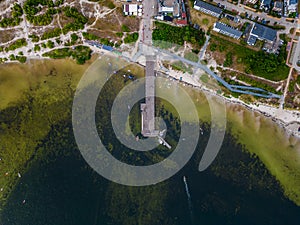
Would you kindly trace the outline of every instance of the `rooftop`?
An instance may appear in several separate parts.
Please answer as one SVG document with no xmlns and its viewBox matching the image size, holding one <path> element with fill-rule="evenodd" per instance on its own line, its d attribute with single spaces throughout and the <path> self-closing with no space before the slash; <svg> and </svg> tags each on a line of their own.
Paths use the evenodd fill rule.
<svg viewBox="0 0 300 225">
<path fill-rule="evenodd" d="M 216 22 L 215 24 L 215 28 L 219 29 L 227 33 L 231 34 L 235 36 L 240 37 L 242 36 L 243 32 L 242 32 L 231 27 L 225 24 L 220 22 Z"/>
<path fill-rule="evenodd" d="M 270 41 L 274 41 L 277 35 L 277 34 L 276 30 L 270 28 L 259 24 L 255 23 L 253 28 L 251 32 L 252 35 L 256 35 L 259 39 L 260 38 Z"/>
<path fill-rule="evenodd" d="M 213 12 L 220 14 L 222 13 L 222 9 L 218 7 L 202 1 L 196 0 L 194 4 L 194 5 L 199 7 L 202 8 L 206 9 Z"/>
</svg>

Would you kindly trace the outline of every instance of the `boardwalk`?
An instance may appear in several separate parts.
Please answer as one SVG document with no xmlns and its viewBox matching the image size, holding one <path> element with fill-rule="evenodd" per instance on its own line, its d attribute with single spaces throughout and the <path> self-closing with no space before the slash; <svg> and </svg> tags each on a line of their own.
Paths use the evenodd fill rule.
<svg viewBox="0 0 300 225">
<path fill-rule="evenodd" d="M 142 134 L 145 136 L 150 137 L 154 137 L 158 135 L 158 131 L 155 130 L 155 73 L 156 57 L 154 56 L 146 56 L 146 72 L 145 93 L 145 103 L 141 104 L 142 118 Z"/>
<path fill-rule="evenodd" d="M 146 69 L 145 67 L 146 72 L 145 93 L 145 103 L 141 104 L 142 118 L 142 132 L 143 136 L 150 137 L 154 137 L 158 136 L 159 132 L 158 130 L 155 130 L 155 74 L 156 58 L 154 54 L 151 54 L 151 50 L 150 52 L 146 52 Z M 154 14 L 154 6 L 156 2 L 153 0 L 143 1 L 144 12 L 143 23 L 143 42 L 151 46 L 152 44 L 152 29 L 151 27 L 152 23 L 151 19 Z"/>
</svg>

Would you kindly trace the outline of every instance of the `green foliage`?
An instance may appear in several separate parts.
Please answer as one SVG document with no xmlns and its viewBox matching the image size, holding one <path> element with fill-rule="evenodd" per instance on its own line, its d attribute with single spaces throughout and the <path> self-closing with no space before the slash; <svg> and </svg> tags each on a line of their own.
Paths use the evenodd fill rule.
<svg viewBox="0 0 300 225">
<path fill-rule="evenodd" d="M 115 7 L 115 6 L 113 2 L 112 1 L 108 1 L 107 6 L 109 7 L 107 8 L 114 9 Z"/>
<path fill-rule="evenodd" d="M 39 7 L 39 5 L 51 7 L 54 7 L 53 1 L 51 0 L 28 0 L 24 3 L 23 8 L 26 14 L 26 17 L 30 23 L 34 24 L 36 26 L 43 26 L 48 25 L 52 22 L 53 18 L 53 14 L 55 14 L 56 13 L 53 8 L 47 10 L 46 13 L 42 14 L 36 16 L 36 14 L 42 10 L 42 7 Z"/>
<path fill-rule="evenodd" d="M 197 55 L 196 54 L 192 52 L 189 52 L 185 54 L 184 57 L 185 58 L 189 60 L 194 62 L 198 62 L 199 59 Z"/>
<path fill-rule="evenodd" d="M 72 35 L 71 33 L 71 39 L 72 43 L 75 43 L 79 38 L 77 34 L 73 33 Z"/>
<path fill-rule="evenodd" d="M 226 52 L 226 55 L 229 51 L 236 58 L 238 63 L 242 63 L 246 66 L 245 73 L 253 73 L 254 75 L 262 77 L 271 80 L 277 81 L 281 80 L 286 79 L 288 75 L 289 69 L 285 64 L 285 60 L 287 56 L 285 51 L 286 47 L 286 44 L 282 45 L 280 52 L 278 56 L 274 54 L 269 54 L 262 51 L 255 51 L 244 46 L 236 44 L 217 36 L 211 35 L 211 42 L 210 46 L 213 46 L 213 50 L 221 52 Z"/>
<path fill-rule="evenodd" d="M 192 49 L 192 52 L 196 54 L 199 54 L 200 50 L 196 49 Z"/>
<path fill-rule="evenodd" d="M 256 87 L 261 88 L 270 92 L 280 94 L 282 93 L 278 92 L 277 92 L 275 88 L 265 83 L 258 81 L 255 80 L 247 76 L 239 74 L 237 78 L 237 79 L 245 82 L 252 86 Z"/>
<path fill-rule="evenodd" d="M 36 35 L 32 34 L 33 35 L 29 35 L 29 38 L 31 38 L 32 42 L 39 42 L 40 38 Z"/>
<path fill-rule="evenodd" d="M 27 46 L 27 42 L 25 38 L 21 39 L 19 39 L 14 42 L 9 46 L 6 48 L 6 51 L 10 51 L 20 48 L 24 46 Z"/>
<path fill-rule="evenodd" d="M 202 20 L 202 24 L 207 25 L 209 24 L 209 19 L 207 18 L 203 18 Z"/>
<path fill-rule="evenodd" d="M 232 65 L 233 61 L 233 57 L 231 52 L 228 52 L 226 55 L 226 56 L 223 66 L 226 67 L 230 67 Z"/>
<path fill-rule="evenodd" d="M 210 46 L 210 51 L 214 52 L 215 51 L 217 50 L 217 44 L 213 43 L 211 43 Z"/>
<path fill-rule="evenodd" d="M 76 60 L 77 63 L 80 64 L 84 64 L 87 59 L 88 61 L 91 57 L 91 54 L 92 52 L 90 48 L 86 46 L 77 46 L 74 48 L 66 48 L 56 49 L 51 51 L 44 54 L 43 55 L 51 58 L 58 59 L 64 58 L 71 57 Z"/>
<path fill-rule="evenodd" d="M 23 14 L 23 10 L 21 6 L 19 4 L 15 3 L 12 10 L 12 17 L 14 18 L 21 17 Z"/>
<path fill-rule="evenodd" d="M 72 7 L 65 7 L 63 10 L 66 16 L 72 18 L 74 18 L 76 23 L 80 23 L 84 24 L 87 23 L 88 19 L 81 14 L 76 8 Z"/>
<path fill-rule="evenodd" d="M 130 32 L 130 30 L 128 26 L 124 24 L 121 26 L 122 33 L 123 32 Z"/>
<path fill-rule="evenodd" d="M 27 57 L 23 56 L 16 56 L 16 60 L 17 60 L 21 63 L 25 63 L 27 59 Z"/>
<path fill-rule="evenodd" d="M 0 27 L 4 28 L 9 27 L 15 26 L 19 25 L 22 20 L 20 17 L 23 15 L 23 11 L 21 6 L 17 3 L 16 2 L 12 8 L 12 17 L 10 18 L 3 18 L 0 22 Z"/>
<path fill-rule="evenodd" d="M 187 66 L 182 62 L 181 61 L 177 61 L 175 62 L 170 65 L 172 69 L 180 71 L 185 72 L 192 74 L 192 72 L 193 72 L 191 67 Z"/>
<path fill-rule="evenodd" d="M 121 36 L 122 38 L 124 34 L 123 33 L 123 32 L 118 32 L 117 31 L 116 36 L 121 38 Z"/>
<path fill-rule="evenodd" d="M 84 28 L 84 24 L 78 23 L 69 23 L 65 25 L 62 30 L 63 34 L 66 34 L 70 31 L 76 31 Z"/>
<path fill-rule="evenodd" d="M 35 53 L 36 51 L 40 51 L 41 49 L 39 45 L 35 45 L 34 48 Z"/>
<path fill-rule="evenodd" d="M 285 60 L 285 49 L 282 49 L 281 53 L 278 56 L 274 54 L 268 54 L 264 52 L 260 51 L 252 55 L 249 55 L 246 59 L 246 64 L 249 66 L 246 68 L 246 72 L 251 72 L 267 79 L 272 80 L 278 81 L 282 80 L 286 78 L 289 71 L 289 69 L 287 65 L 286 67 Z"/>
<path fill-rule="evenodd" d="M 41 40 L 44 40 L 60 36 L 62 32 L 60 28 L 53 28 L 55 29 L 46 32 L 42 35 Z"/>
<path fill-rule="evenodd" d="M 82 34 L 85 39 L 90 40 L 98 40 L 99 38 L 99 37 L 93 34 L 85 32 L 82 33 Z"/>
<path fill-rule="evenodd" d="M 16 59 L 15 55 L 11 54 L 9 57 L 9 59 L 13 61 L 13 60 L 17 60 Z"/>
<path fill-rule="evenodd" d="M 155 24 L 155 28 L 153 32 L 153 40 L 156 41 L 162 41 L 180 45 L 183 45 L 185 40 L 186 41 L 190 43 L 194 46 L 198 48 L 199 48 L 204 45 L 205 39 L 205 35 L 202 31 L 195 29 L 191 26 L 179 27 L 172 26 L 168 24 L 162 23 L 156 21 Z"/>
<path fill-rule="evenodd" d="M 54 4 L 52 0 L 28 0 L 24 3 L 23 8 L 26 14 L 26 17 L 30 23 L 34 24 L 36 26 L 42 26 L 49 25 L 53 20 L 53 16 L 61 11 L 60 9 L 54 7 L 59 7 L 65 1 L 61 0 L 55 1 L 55 3 Z M 44 8 L 42 7 L 48 7 L 47 11 L 44 14 L 36 15 L 38 13 Z"/>
<path fill-rule="evenodd" d="M 140 35 L 136 32 L 131 34 L 127 34 L 127 35 L 124 39 L 124 43 L 132 43 L 137 41 L 139 36 Z"/>
<path fill-rule="evenodd" d="M 53 42 L 50 40 L 49 39 L 46 45 L 48 48 L 54 48 L 54 42 Z"/>
<path fill-rule="evenodd" d="M 108 46 L 112 46 L 113 48 L 114 44 L 115 43 L 111 42 L 108 38 L 102 38 L 100 39 L 100 43 L 101 43 Z"/>
</svg>

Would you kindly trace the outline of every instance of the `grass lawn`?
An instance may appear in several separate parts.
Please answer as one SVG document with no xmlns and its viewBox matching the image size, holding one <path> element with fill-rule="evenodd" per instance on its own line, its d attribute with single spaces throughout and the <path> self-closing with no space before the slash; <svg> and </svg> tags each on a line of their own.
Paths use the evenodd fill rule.
<svg viewBox="0 0 300 225">
<path fill-rule="evenodd" d="M 191 20 L 193 24 L 195 23 L 201 26 L 201 28 L 205 30 L 206 31 L 208 31 L 210 27 L 214 26 L 213 25 L 217 20 L 217 18 L 207 15 L 198 11 L 191 7 L 190 6 Z"/>
</svg>

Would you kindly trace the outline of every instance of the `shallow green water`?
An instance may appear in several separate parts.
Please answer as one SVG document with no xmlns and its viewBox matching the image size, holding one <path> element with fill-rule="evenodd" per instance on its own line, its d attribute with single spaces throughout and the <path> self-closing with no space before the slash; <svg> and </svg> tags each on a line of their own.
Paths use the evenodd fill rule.
<svg viewBox="0 0 300 225">
<path fill-rule="evenodd" d="M 1 224 L 18 225 L 44 225 L 121 224 L 176 224 L 180 225 L 197 224 L 249 224 L 256 225 L 276 224 L 280 225 L 299 224 L 300 218 L 300 208 L 285 197 L 281 186 L 257 157 L 247 152 L 262 153 L 266 143 L 270 143 L 273 149 L 284 150 L 293 142 L 296 149 L 298 143 L 283 135 L 282 131 L 269 121 L 262 118 L 258 120 L 257 115 L 240 108 L 228 108 L 229 128 L 220 152 L 216 159 L 208 170 L 200 173 L 197 168 L 209 136 L 209 124 L 202 123 L 204 132 L 199 141 L 198 148 L 192 159 L 180 172 L 170 179 L 162 183 L 146 187 L 128 187 L 116 184 L 106 180 L 93 171 L 86 163 L 81 156 L 74 140 L 71 123 L 71 116 L 66 106 L 71 107 L 70 99 L 67 100 L 49 104 L 53 109 L 60 108 L 65 109 L 63 118 L 50 126 L 48 134 L 38 143 L 33 152 L 34 156 L 26 170 L 13 189 L 0 213 L 0 220 Z M 193 92 L 197 101 L 201 121 L 209 121 L 209 113 L 202 96 L 198 93 Z M 192 212 L 188 204 L 188 199 L 182 176 L 186 176 L 191 198 Z M 278 161 L 263 161 L 268 168 L 276 163 L 290 159 L 280 157 Z M 18 112 L 23 112 L 25 106 L 21 105 L 16 106 Z M 6 127 L 1 127 L 0 135 L 6 134 Z M 286 161 L 287 165 L 293 165 L 294 170 L 298 168 L 296 164 Z M 40 100 L 35 106 L 43 105 L 44 101 Z M 271 136 L 279 137 L 274 141 L 270 140 Z M 108 108 L 104 108 L 100 113 L 106 113 Z M 1 117 L 1 124 L 8 123 Z M 109 90 L 115 90 L 116 82 Z M 30 106 L 35 101 L 27 101 Z M 99 114 L 100 120 L 106 118 Z M 13 137 L 17 143 L 19 137 Z M 38 127 L 31 132 L 39 131 Z M 113 153 L 119 153 L 118 148 Z M 263 139 L 269 140 L 263 143 Z M 237 143 L 245 145 L 248 151 L 242 145 Z"/>
<path fill-rule="evenodd" d="M 300 208 L 284 197 L 283 192 L 279 184 L 258 159 L 243 151 L 243 147 L 231 135 L 227 134 L 220 152 L 213 164 L 204 172 L 197 171 L 199 161 L 209 136 L 209 126 L 203 124 L 204 133 L 200 139 L 197 151 L 191 160 L 177 175 L 162 183 L 147 187 L 127 187 L 107 181 L 92 170 L 86 163 L 81 156 L 74 140 L 70 120 L 65 120 L 52 127 L 50 132 L 45 138 L 37 149 L 35 155 L 37 156 L 28 170 L 19 181 L 1 212 L 1 220 L 2 224 L 21 225 L 33 224 L 37 225 L 86 224 L 203 224 L 297 224 L 300 218 Z M 182 176 L 186 176 L 191 196 L 192 213 L 188 205 L 188 200 Z M 119 150 L 115 149 L 114 153 L 118 154 Z M 122 159 L 127 155 L 120 154 Z M 105 117 L 100 116 L 105 121 Z"/>
</svg>

